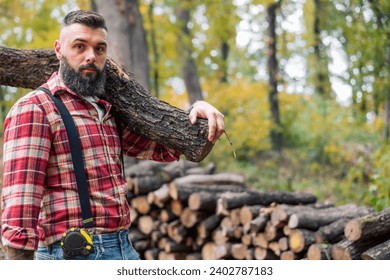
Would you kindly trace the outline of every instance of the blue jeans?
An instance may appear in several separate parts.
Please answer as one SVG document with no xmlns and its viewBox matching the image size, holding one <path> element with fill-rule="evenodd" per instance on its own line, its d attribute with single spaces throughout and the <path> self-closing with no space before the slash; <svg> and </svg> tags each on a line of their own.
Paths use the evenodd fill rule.
<svg viewBox="0 0 390 280">
<path fill-rule="evenodd" d="M 88 256 L 80 256 L 73 258 L 79 260 L 140 260 L 139 255 L 133 247 L 131 242 L 128 236 L 128 230 L 122 230 L 122 231 L 115 233 L 96 235 L 93 236 L 92 239 L 94 247 L 94 252 Z M 35 260 L 63 260 L 63 251 L 58 241 L 47 247 L 39 246 L 35 254 Z"/>
</svg>

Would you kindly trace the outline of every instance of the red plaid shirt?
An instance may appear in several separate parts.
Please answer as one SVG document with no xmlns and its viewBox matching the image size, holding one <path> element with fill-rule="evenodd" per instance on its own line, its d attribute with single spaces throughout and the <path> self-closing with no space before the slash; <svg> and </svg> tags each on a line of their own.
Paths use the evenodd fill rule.
<svg viewBox="0 0 390 280">
<path fill-rule="evenodd" d="M 19 249 L 36 250 L 39 242 L 47 245 L 59 240 L 64 232 L 71 227 L 82 227 L 81 211 L 69 145 L 63 121 L 50 97 L 42 91 L 33 91 L 18 101 L 10 111 L 4 123 L 4 180 L 2 194 L 2 241 L 4 245 Z M 130 227 L 129 206 L 126 199 L 127 184 L 121 173 L 121 145 L 114 118 L 111 113 L 111 104 L 103 100 L 97 102 L 106 110 L 103 119 L 99 119 L 98 112 L 93 105 L 81 98 L 64 85 L 58 73 L 54 73 L 44 86 L 50 89 L 52 93 L 60 96 L 73 118 L 80 136 L 89 189 L 91 208 L 95 223 L 94 234 L 113 232 Z M 123 128 L 122 148 L 124 154 L 128 156 L 159 161 L 173 161 L 179 159 L 179 153 L 150 140 L 134 134 L 130 130 Z"/>
</svg>

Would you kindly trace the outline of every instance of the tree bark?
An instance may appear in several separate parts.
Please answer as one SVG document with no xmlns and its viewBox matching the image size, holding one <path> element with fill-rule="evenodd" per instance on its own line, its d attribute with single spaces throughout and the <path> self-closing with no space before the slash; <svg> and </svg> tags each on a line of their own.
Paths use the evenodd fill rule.
<svg viewBox="0 0 390 280">
<path fill-rule="evenodd" d="M 341 241 L 344 235 L 345 224 L 346 225 L 350 219 L 344 218 L 342 218 L 328 225 L 320 227 L 316 232 L 315 234 L 316 242 L 318 244 L 327 242 L 334 243 Z"/>
<path fill-rule="evenodd" d="M 314 243 L 315 243 L 315 233 L 312 231 L 304 229 L 294 229 L 289 236 L 289 242 L 291 251 L 298 253 L 305 251 Z"/>
<path fill-rule="evenodd" d="M 107 28 L 109 30 L 110 44 L 108 51 L 108 55 L 115 61 L 120 65 L 124 67 L 128 71 L 133 71 L 131 63 L 130 29 L 126 8 L 125 0 L 114 1 L 114 4 L 112 1 L 100 0 L 94 0 L 94 5 L 93 6 L 94 10 L 103 16 L 106 22 Z"/>
<path fill-rule="evenodd" d="M 271 112 L 275 127 L 271 131 L 271 137 L 273 149 L 277 151 L 281 150 L 283 143 L 283 136 L 280 130 L 281 125 L 279 105 L 278 96 L 278 61 L 276 56 L 277 48 L 276 21 L 276 11 L 279 7 L 281 3 L 281 0 L 273 4 L 272 4 L 267 7 L 268 36 L 268 61 L 269 83 L 269 100 Z"/>
<path fill-rule="evenodd" d="M 154 18 L 154 12 L 155 2 L 156 1 L 152 0 L 151 1 L 149 5 L 148 13 L 150 25 L 150 29 L 149 29 L 151 44 L 153 56 L 153 64 L 151 65 L 152 69 L 152 87 L 154 91 L 156 97 L 159 97 L 160 92 L 159 87 L 159 67 L 158 67 L 160 59 L 160 55 L 159 50 L 157 46 L 156 31 L 156 26 Z"/>
<path fill-rule="evenodd" d="M 190 161 L 200 162 L 205 158 L 214 145 L 207 140 L 208 132 L 207 120 L 199 119 L 194 126 L 190 122 L 187 113 L 179 109 L 159 100 L 148 93 L 132 76 L 127 73 L 113 61 L 110 58 L 107 62 L 107 75 L 106 92 L 103 98 L 112 104 L 116 115 L 121 121 L 135 133 L 148 138 L 180 152 Z M 40 49 L 30 50 L 11 49 L 0 46 L 0 85 L 28 88 L 34 89 L 45 83 L 52 73 L 58 70 L 59 63 L 53 51 Z"/>
<path fill-rule="evenodd" d="M 376 214 L 368 215 L 354 219 L 348 222 L 345 227 L 344 233 L 347 239 L 351 241 L 372 239 L 379 238 L 385 236 L 389 236 L 390 232 L 390 206 L 384 210 Z"/>
<path fill-rule="evenodd" d="M 137 0 L 118 0 L 112 3 L 112 1 L 98 0 L 94 0 L 96 11 L 102 15 L 106 20 L 107 27 L 109 31 L 110 42 L 109 55 L 112 58 L 116 61 L 121 63 L 127 71 L 131 71 L 134 75 L 135 79 L 146 89 L 149 91 L 149 78 L 148 49 L 145 32 L 143 24 L 143 19 L 139 9 L 139 5 Z"/>
<path fill-rule="evenodd" d="M 290 216 L 288 224 L 290 228 L 305 228 L 307 229 L 316 230 L 322 226 L 330 224 L 335 221 L 341 218 L 349 218 L 351 219 L 357 216 L 361 216 L 366 215 L 372 212 L 372 210 L 366 207 L 358 207 L 353 204 L 349 204 L 336 207 L 321 209 L 313 209 L 309 211 L 298 212 L 294 213 Z"/>
<path fill-rule="evenodd" d="M 390 260 L 390 239 L 369 249 L 362 254 L 361 257 L 364 260 Z"/>
<path fill-rule="evenodd" d="M 261 205 L 266 206 L 272 203 L 302 204 L 307 204 L 316 202 L 316 197 L 310 194 L 300 193 L 293 193 L 281 191 L 276 192 L 264 193 L 266 192 L 246 191 L 248 192 L 236 193 L 225 193 L 218 199 L 217 206 L 217 213 L 221 214 L 228 210 L 235 208 L 241 207 L 244 205 Z"/>
<path fill-rule="evenodd" d="M 181 32 L 178 37 L 178 44 L 177 48 L 179 52 L 182 56 L 184 61 L 183 60 L 182 72 L 184 81 L 189 95 L 189 99 L 190 103 L 194 103 L 194 102 L 199 100 L 203 100 L 201 85 L 200 84 L 198 71 L 196 65 L 192 56 L 192 44 L 190 38 L 190 31 L 188 27 L 188 24 L 190 20 L 190 11 L 187 7 L 189 2 L 187 0 L 179 6 L 176 14 L 177 20 L 177 24 L 179 25 Z"/>
<path fill-rule="evenodd" d="M 140 9 L 138 0 L 126 0 L 126 3 L 128 15 L 128 20 L 130 27 L 130 39 L 129 43 L 131 52 L 130 51 L 131 57 L 130 56 L 131 64 L 131 70 L 134 74 L 134 76 L 140 83 L 144 87 L 149 91 L 150 90 L 149 71 L 149 63 L 148 46 L 146 38 L 146 34 L 143 23 L 143 18 Z"/>
<path fill-rule="evenodd" d="M 363 253 L 369 249 L 385 241 L 383 238 L 375 238 L 371 239 L 353 241 L 345 239 L 337 243 L 332 246 L 332 258 L 335 260 L 356 260 L 361 259 Z"/>
<path fill-rule="evenodd" d="M 324 8 L 324 4 L 322 0 L 314 0 L 314 5 L 315 7 L 313 28 L 314 34 L 314 45 L 313 45 L 316 64 L 314 71 L 316 76 L 314 84 L 315 92 L 321 96 L 330 97 L 330 86 L 328 68 L 328 62 L 324 53 L 324 48 L 323 43 L 321 37 L 321 14 Z"/>
</svg>

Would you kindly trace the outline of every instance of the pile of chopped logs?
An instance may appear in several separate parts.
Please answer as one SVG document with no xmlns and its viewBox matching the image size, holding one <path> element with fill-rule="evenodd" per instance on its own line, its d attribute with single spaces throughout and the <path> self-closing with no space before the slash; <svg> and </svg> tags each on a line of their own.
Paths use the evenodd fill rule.
<svg viewBox="0 0 390 280">
<path fill-rule="evenodd" d="M 130 236 L 134 246 L 143 259 L 153 260 L 158 259 L 236 259 L 240 260 L 309 259 L 390 259 L 390 208 L 378 212 L 368 207 L 359 207 L 353 204 L 338 206 L 318 202 L 315 196 L 305 193 L 279 192 L 262 192 L 246 187 L 243 175 L 228 173 L 214 174 L 215 168 L 213 164 L 203 167 L 196 163 L 181 161 L 170 163 L 160 163 L 148 161 L 142 161 L 126 169 L 128 184 L 128 200 L 132 209 L 132 224 Z"/>
</svg>

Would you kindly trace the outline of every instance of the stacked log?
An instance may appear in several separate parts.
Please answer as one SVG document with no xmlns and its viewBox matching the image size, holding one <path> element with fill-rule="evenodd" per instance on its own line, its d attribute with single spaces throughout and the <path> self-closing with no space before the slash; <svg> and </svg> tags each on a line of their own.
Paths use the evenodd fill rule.
<svg viewBox="0 0 390 280">
<path fill-rule="evenodd" d="M 368 207 L 359 207 L 353 204 L 337 206 L 317 202 L 316 196 L 305 193 L 277 192 L 261 192 L 246 186 L 243 176 L 238 174 L 226 173 L 215 174 L 215 165 L 200 167 L 199 164 L 182 161 L 160 164 L 149 162 L 142 162 L 133 166 L 127 170 L 129 192 L 128 199 L 132 209 L 132 226 L 130 230 L 130 238 L 143 259 L 235 259 L 239 260 L 306 259 L 389 259 L 390 210 L 378 212 Z"/>
<path fill-rule="evenodd" d="M 378 213 L 374 213 L 351 220 L 346 225 L 344 231 L 345 238 L 334 246 L 332 251 L 335 259 L 371 259 L 390 260 L 390 207 Z"/>
</svg>

